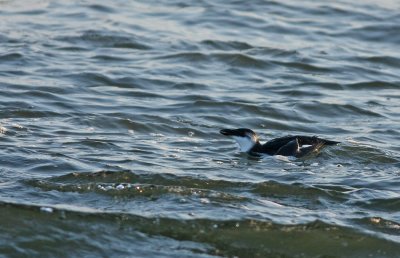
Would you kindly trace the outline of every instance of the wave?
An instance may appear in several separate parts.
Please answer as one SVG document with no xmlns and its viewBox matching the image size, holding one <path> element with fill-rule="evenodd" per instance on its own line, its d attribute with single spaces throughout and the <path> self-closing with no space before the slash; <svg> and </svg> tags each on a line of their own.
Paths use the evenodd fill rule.
<svg viewBox="0 0 400 258">
<path fill-rule="evenodd" d="M 63 245 L 58 247 L 59 252 L 68 249 L 76 244 L 74 240 L 65 236 L 81 236 L 80 250 L 85 247 L 98 246 L 90 252 L 101 252 L 105 247 L 101 247 L 106 235 L 108 240 L 107 248 L 115 249 L 116 245 L 136 237 L 138 232 L 145 234 L 142 241 L 147 242 L 151 239 L 158 236 L 165 237 L 173 241 L 191 241 L 184 250 L 196 252 L 200 255 L 213 255 L 230 256 L 234 255 L 258 257 L 273 256 L 295 256 L 300 252 L 308 256 L 327 255 L 361 256 L 369 254 L 380 256 L 395 257 L 399 251 L 399 247 L 397 243 L 347 228 L 322 222 L 318 220 L 309 223 L 294 225 L 286 225 L 276 224 L 269 221 L 246 220 L 231 220 L 219 221 L 207 219 L 193 219 L 179 220 L 160 217 L 144 217 L 123 213 L 101 212 L 78 207 L 57 205 L 46 207 L 28 204 L 17 204 L 7 201 L 0 201 L 2 224 L 9 224 L 17 220 L 21 222 L 30 220 L 34 216 L 36 223 L 24 225 L 32 232 L 50 237 L 53 243 L 59 243 L 62 238 Z M 11 250 L 21 252 L 16 247 L 26 241 L 30 242 L 38 239 L 30 234 L 23 237 L 15 234 Z M 116 253 L 133 251 L 124 244 L 114 251 Z M 3 227 L 2 238 L 12 235 L 10 227 Z M 25 251 L 29 253 L 38 249 L 33 247 Z M 75 252 L 70 249 L 68 253 Z M 30 236 L 27 241 L 26 236 Z M 291 237 L 295 234 L 295 238 Z"/>
<path fill-rule="evenodd" d="M 140 39 L 138 36 L 130 34 L 123 35 L 111 31 L 97 30 L 86 30 L 88 31 L 83 31 L 81 35 L 75 36 L 60 36 L 55 38 L 55 40 L 63 44 L 67 43 L 81 46 L 86 45 L 87 47 L 110 48 L 123 48 L 139 50 L 147 50 L 152 48 L 144 43 L 145 39 Z"/>
</svg>

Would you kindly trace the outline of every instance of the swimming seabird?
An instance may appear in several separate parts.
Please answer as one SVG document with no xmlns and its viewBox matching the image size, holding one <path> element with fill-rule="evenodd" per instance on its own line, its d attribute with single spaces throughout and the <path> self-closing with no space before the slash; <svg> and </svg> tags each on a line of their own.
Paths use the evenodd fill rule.
<svg viewBox="0 0 400 258">
<path fill-rule="evenodd" d="M 272 155 L 293 156 L 298 158 L 319 150 L 324 146 L 329 145 L 335 145 L 341 142 L 323 139 L 316 136 L 308 136 L 296 135 L 292 136 L 290 135 L 273 139 L 263 144 L 260 143 L 258 135 L 250 129 L 244 128 L 237 129 L 223 129 L 219 132 L 224 135 L 233 137 L 239 145 L 241 152 L 245 152 L 251 154 L 265 154 Z"/>
</svg>

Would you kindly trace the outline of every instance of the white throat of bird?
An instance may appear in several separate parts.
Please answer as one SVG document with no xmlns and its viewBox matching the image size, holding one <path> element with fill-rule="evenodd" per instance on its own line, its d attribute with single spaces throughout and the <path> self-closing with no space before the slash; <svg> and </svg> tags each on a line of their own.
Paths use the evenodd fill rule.
<svg viewBox="0 0 400 258">
<path fill-rule="evenodd" d="M 257 140 L 255 137 L 247 137 L 249 136 L 243 137 L 237 136 L 233 136 L 234 140 L 235 139 L 239 146 L 241 152 L 247 152 L 251 150 L 254 146 L 256 144 Z"/>
</svg>

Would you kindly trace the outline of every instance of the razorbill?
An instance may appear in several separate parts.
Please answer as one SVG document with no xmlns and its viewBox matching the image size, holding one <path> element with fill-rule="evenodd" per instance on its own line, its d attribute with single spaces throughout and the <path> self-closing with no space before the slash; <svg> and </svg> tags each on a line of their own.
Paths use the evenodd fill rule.
<svg viewBox="0 0 400 258">
<path fill-rule="evenodd" d="M 261 144 L 257 135 L 254 131 L 246 128 L 241 128 L 237 129 L 223 129 L 219 132 L 224 135 L 233 137 L 239 145 L 241 152 L 246 152 L 250 154 L 265 154 L 272 155 L 293 156 L 299 158 L 313 152 L 316 152 L 326 145 L 335 145 L 341 142 L 323 139 L 315 136 L 303 136 L 299 135 L 291 136 L 291 135 L 273 139 L 263 144 Z"/>
</svg>

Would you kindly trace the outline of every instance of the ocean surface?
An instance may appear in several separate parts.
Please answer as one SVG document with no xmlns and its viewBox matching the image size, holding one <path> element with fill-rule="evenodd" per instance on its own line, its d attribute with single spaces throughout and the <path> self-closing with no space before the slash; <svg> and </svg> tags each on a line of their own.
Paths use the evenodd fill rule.
<svg viewBox="0 0 400 258">
<path fill-rule="evenodd" d="M 100 1 L 0 0 L 0 257 L 400 257 L 400 1 L 365 1 L 307 1 L 284 0 L 186 1 L 182 0 Z M 262 141 L 290 134 L 315 135 L 342 142 L 308 158 L 253 157 L 240 153 L 233 140 L 218 133 L 221 128 L 251 128 L 259 134 Z"/>
</svg>

